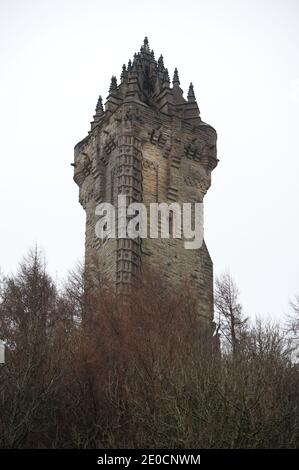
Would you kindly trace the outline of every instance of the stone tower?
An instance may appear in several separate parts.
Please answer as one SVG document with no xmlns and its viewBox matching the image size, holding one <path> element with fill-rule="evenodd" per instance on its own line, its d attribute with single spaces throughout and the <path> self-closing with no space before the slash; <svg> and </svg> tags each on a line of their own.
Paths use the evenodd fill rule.
<svg viewBox="0 0 299 470">
<path fill-rule="evenodd" d="M 202 202 L 211 182 L 211 172 L 217 166 L 216 149 L 216 130 L 201 120 L 199 109 L 191 82 L 186 100 L 183 96 L 177 69 L 175 69 L 171 86 L 169 74 L 161 55 L 157 61 L 146 37 L 139 51 L 127 65 L 123 65 L 119 85 L 116 77 L 112 76 L 109 94 L 104 107 L 100 96 L 89 134 L 75 146 L 74 179 L 79 187 L 79 200 L 86 213 L 86 242 L 85 247 L 86 267 L 95 270 L 95 277 L 106 276 L 119 291 L 127 291 L 143 269 L 149 266 L 157 269 L 170 285 L 177 286 L 181 281 L 188 282 L 198 299 L 199 313 L 211 326 L 213 317 L 213 266 L 205 242 L 198 250 L 186 250 L 181 239 L 139 239 L 109 238 L 102 240 L 96 237 L 95 226 L 97 219 L 95 208 L 100 202 L 109 202 L 117 206 L 118 194 L 126 194 L 128 202 L 142 202 L 147 205 L 152 202 Z"/>
</svg>

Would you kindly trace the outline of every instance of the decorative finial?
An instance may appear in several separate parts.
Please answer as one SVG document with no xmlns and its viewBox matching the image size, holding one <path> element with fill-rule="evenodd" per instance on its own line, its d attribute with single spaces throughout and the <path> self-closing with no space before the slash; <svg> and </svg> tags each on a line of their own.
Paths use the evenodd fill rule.
<svg viewBox="0 0 299 470">
<path fill-rule="evenodd" d="M 155 59 L 155 56 L 153 48 L 150 53 L 153 59 Z"/>
<path fill-rule="evenodd" d="M 188 101 L 194 101 L 196 100 L 195 96 L 194 89 L 192 82 L 191 81 L 189 88 L 187 97 L 188 99 Z"/>
<path fill-rule="evenodd" d="M 110 93 L 114 91 L 117 91 L 117 80 L 116 76 L 112 76 L 111 81 L 110 87 L 109 90 Z"/>
<path fill-rule="evenodd" d="M 128 71 L 129 73 L 132 69 L 132 63 L 131 58 L 128 62 L 127 72 Z"/>
<path fill-rule="evenodd" d="M 127 71 L 126 66 L 124 63 L 122 67 L 121 77 L 121 81 L 124 81 L 127 77 Z"/>
<path fill-rule="evenodd" d="M 97 102 L 96 109 L 96 114 L 99 115 L 103 114 L 104 111 L 103 108 L 102 98 L 101 95 L 100 95 Z"/>
<path fill-rule="evenodd" d="M 144 46 L 147 47 L 149 45 L 148 38 L 149 37 L 145 36 L 144 41 Z"/>
<path fill-rule="evenodd" d="M 158 67 L 159 71 L 164 71 L 164 64 L 163 57 L 161 54 L 158 60 Z"/>
<path fill-rule="evenodd" d="M 173 82 L 172 80 L 173 86 L 178 85 L 176 86 L 180 86 L 180 82 L 177 68 L 175 68 L 173 78 Z"/>
</svg>

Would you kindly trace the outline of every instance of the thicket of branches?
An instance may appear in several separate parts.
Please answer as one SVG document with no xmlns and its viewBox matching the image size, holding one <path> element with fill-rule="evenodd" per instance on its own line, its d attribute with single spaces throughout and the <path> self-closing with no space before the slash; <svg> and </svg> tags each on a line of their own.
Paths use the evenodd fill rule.
<svg viewBox="0 0 299 470">
<path fill-rule="evenodd" d="M 299 448 L 299 368 L 290 360 L 289 333 L 298 327 L 296 305 L 287 335 L 280 328 L 257 322 L 253 325 L 243 316 L 236 286 L 227 274 L 217 281 L 215 295 L 217 330 L 222 340 L 222 355 L 200 336 L 199 316 L 186 285 L 175 293 L 167 292 L 158 276 L 147 276 L 143 285 L 136 290 L 133 303 L 120 303 L 108 289 L 99 289 L 87 295 L 86 282 L 82 270 L 76 269 L 62 288 L 58 288 L 48 274 L 41 256 L 34 250 L 21 264 L 17 273 L 1 280 L 0 323 L 0 338 L 6 342 L 6 364 L 0 364 L 0 448 L 164 448 Z"/>
</svg>

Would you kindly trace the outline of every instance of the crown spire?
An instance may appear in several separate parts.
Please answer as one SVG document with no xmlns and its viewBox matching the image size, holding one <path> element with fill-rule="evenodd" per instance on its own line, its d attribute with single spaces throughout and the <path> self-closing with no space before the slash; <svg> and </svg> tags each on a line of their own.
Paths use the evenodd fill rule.
<svg viewBox="0 0 299 470">
<path fill-rule="evenodd" d="M 175 68 L 173 78 L 173 82 L 172 80 L 173 86 L 177 85 L 175 86 L 180 86 L 180 82 L 177 68 Z"/>
<path fill-rule="evenodd" d="M 100 96 L 96 106 L 96 113 L 94 117 L 94 123 L 102 122 L 103 116 L 107 117 L 111 115 L 122 102 L 136 99 L 160 110 L 166 114 L 172 115 L 176 113 L 180 118 L 188 120 L 200 120 L 199 111 L 192 81 L 190 84 L 187 97 L 183 97 L 183 91 L 180 86 L 180 79 L 177 67 L 174 68 L 170 81 L 168 70 L 164 64 L 163 54 L 155 61 L 154 51 L 149 47 L 148 38 L 145 37 L 141 47 L 141 51 L 136 53 L 128 63 L 123 65 L 120 72 L 120 80 L 114 75 L 112 76 L 109 89 L 109 95 L 104 106 Z"/>
<path fill-rule="evenodd" d="M 189 88 L 187 97 L 188 99 L 188 101 L 196 101 L 196 97 L 195 96 L 193 83 L 191 81 Z"/>
</svg>

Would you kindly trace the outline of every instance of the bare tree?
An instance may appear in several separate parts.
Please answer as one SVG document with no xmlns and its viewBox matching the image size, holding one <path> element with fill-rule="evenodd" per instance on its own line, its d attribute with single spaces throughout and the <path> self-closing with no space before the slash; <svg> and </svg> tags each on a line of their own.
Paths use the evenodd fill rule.
<svg viewBox="0 0 299 470">
<path fill-rule="evenodd" d="M 299 336 L 299 295 L 295 295 L 295 297 L 294 301 L 290 302 L 290 304 L 292 311 L 291 315 L 289 317 L 289 324 L 290 328 L 294 331 L 295 335 L 297 333 Z"/>
<path fill-rule="evenodd" d="M 60 362 L 64 360 L 67 340 L 65 333 L 66 328 L 59 327 L 65 320 L 65 312 L 56 286 L 47 272 L 43 256 L 37 249 L 33 249 L 21 263 L 17 273 L 4 278 L 1 283 L 0 300 L 0 338 L 6 341 L 6 362 L 0 369 L 0 447 L 17 447 L 32 445 L 33 434 L 41 433 L 46 441 L 48 421 L 47 415 L 51 413 L 51 402 L 56 401 L 59 390 L 58 385 L 61 379 L 61 373 Z M 59 348 L 64 347 L 64 352 Z M 39 418 L 44 414 L 44 419 Z M 30 433 L 31 428 L 34 432 Z"/>
<path fill-rule="evenodd" d="M 292 357 L 293 361 L 298 362 L 299 358 L 299 295 L 295 295 L 294 300 L 290 302 L 291 309 L 291 313 L 287 316 L 287 334 L 289 342 L 289 346 L 292 351 Z"/>
<path fill-rule="evenodd" d="M 243 316 L 242 306 L 239 301 L 239 291 L 234 281 L 228 272 L 226 272 L 216 279 L 215 290 L 215 306 L 216 314 L 218 317 L 218 330 L 222 335 L 224 339 L 224 346 L 230 348 L 234 356 L 235 356 L 238 350 L 238 346 L 242 338 L 245 334 L 248 321 L 248 318 Z"/>
<path fill-rule="evenodd" d="M 158 271 L 143 276 L 143 282 L 135 285 L 133 297 L 120 300 L 112 290 L 101 284 L 89 298 L 86 294 L 86 276 L 81 268 L 75 269 L 61 290 L 56 286 L 47 273 L 42 259 L 35 251 L 22 265 L 18 273 L 3 280 L 0 298 L 0 337 L 7 339 L 7 358 L 0 368 L 0 448 L 243 448 L 297 448 L 299 441 L 299 369 L 288 360 L 285 338 L 277 327 L 257 321 L 254 326 L 248 325 L 242 313 L 236 286 L 228 275 L 218 279 L 216 289 L 216 307 L 220 320 L 219 327 L 228 346 L 238 352 L 237 361 L 232 354 L 220 355 L 201 345 L 202 325 L 199 318 L 196 300 L 186 284 L 177 287 L 175 291 L 167 290 Z M 87 315 L 89 328 L 81 320 L 84 311 Z"/>
<path fill-rule="evenodd" d="M 53 318 L 57 296 L 57 292 L 55 284 L 46 272 L 45 262 L 41 254 L 36 248 L 29 251 L 28 255 L 21 261 L 17 274 L 8 277 L 4 277 L 1 284 L 0 325 L 0 330 L 8 344 L 16 348 L 18 343 L 22 344 L 22 347 L 30 347 L 34 348 L 38 343 L 43 344 L 47 332 L 53 325 Z"/>
</svg>

